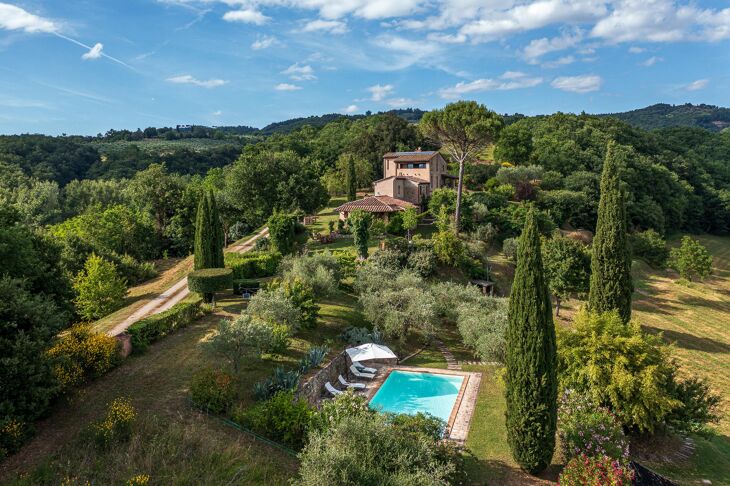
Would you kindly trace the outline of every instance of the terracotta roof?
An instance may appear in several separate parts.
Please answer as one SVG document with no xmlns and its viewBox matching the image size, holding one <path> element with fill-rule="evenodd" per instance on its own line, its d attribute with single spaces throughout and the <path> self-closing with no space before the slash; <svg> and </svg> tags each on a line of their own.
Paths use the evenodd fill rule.
<svg viewBox="0 0 730 486">
<path fill-rule="evenodd" d="M 394 178 L 410 180 L 411 181 L 420 184 L 429 184 L 431 183 L 427 180 L 423 179 L 412 176 L 406 176 L 401 175 L 397 176 L 391 176 L 378 180 L 374 181 L 374 183 L 377 183 L 383 181 L 389 180 Z"/>
<path fill-rule="evenodd" d="M 434 157 L 438 152 L 434 151 L 413 151 L 409 152 L 391 152 L 384 154 L 384 158 L 392 159 L 396 159 L 396 162 L 409 162 L 428 161 Z"/>
<path fill-rule="evenodd" d="M 340 212 L 351 212 L 357 210 L 362 210 L 368 212 L 379 213 L 401 211 L 410 208 L 417 207 L 410 202 L 383 195 L 381 196 L 372 196 L 357 200 L 348 202 L 336 208 L 335 211 Z"/>
</svg>

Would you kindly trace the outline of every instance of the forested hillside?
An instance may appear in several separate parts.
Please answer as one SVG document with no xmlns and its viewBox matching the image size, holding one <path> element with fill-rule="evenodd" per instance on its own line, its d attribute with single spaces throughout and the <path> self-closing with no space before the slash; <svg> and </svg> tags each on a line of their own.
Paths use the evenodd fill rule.
<svg viewBox="0 0 730 486">
<path fill-rule="evenodd" d="M 648 130 L 679 126 L 704 128 L 711 131 L 720 131 L 730 126 L 730 109 L 707 104 L 694 105 L 689 103 L 681 105 L 673 105 L 660 103 L 636 110 L 619 113 L 606 114 L 601 116 L 611 116 L 622 120 L 634 126 Z"/>
</svg>

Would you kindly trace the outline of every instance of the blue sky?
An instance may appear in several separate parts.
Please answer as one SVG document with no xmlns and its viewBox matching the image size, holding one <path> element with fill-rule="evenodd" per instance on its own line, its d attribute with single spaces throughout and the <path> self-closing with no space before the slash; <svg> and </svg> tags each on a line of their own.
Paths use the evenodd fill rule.
<svg viewBox="0 0 730 486">
<path fill-rule="evenodd" d="M 358 113 L 404 107 L 435 108 L 458 99 L 474 99 L 501 113 L 616 112 L 660 102 L 730 105 L 730 2 L 706 0 L 110 0 L 98 1 L 0 0 L 0 133 L 96 134 L 110 129 L 187 124 L 260 126 L 293 117 L 336 112 Z"/>
</svg>

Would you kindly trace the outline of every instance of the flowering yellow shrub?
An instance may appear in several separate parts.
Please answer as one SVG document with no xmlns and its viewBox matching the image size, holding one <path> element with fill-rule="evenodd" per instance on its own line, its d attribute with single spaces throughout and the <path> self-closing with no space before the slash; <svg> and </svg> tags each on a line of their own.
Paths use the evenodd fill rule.
<svg viewBox="0 0 730 486">
<path fill-rule="evenodd" d="M 29 432 L 25 423 L 14 418 L 0 419 L 0 461 L 6 456 L 19 450 Z"/>
<path fill-rule="evenodd" d="M 144 486 L 148 485 L 150 479 L 149 475 L 144 474 L 140 474 L 134 476 L 127 481 L 126 486 Z"/>
<path fill-rule="evenodd" d="M 113 400 L 108 406 L 107 414 L 104 420 L 98 422 L 93 425 L 93 430 L 95 439 L 98 445 L 105 448 L 114 442 L 120 442 L 128 440 L 131 436 L 132 430 L 132 425 L 137 415 L 136 410 L 128 398 L 119 397 Z"/>
<path fill-rule="evenodd" d="M 59 338 L 53 347 L 48 350 L 48 355 L 54 362 L 54 373 L 60 385 L 65 389 L 82 384 L 89 379 L 102 375 L 117 365 L 120 359 L 118 352 L 118 341 L 114 338 L 101 333 L 94 332 L 89 324 L 77 324 L 72 327 Z"/>
</svg>

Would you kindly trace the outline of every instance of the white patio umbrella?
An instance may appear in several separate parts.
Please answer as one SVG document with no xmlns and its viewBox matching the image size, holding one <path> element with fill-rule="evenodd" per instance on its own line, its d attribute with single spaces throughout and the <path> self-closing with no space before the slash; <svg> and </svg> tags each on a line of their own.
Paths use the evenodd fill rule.
<svg viewBox="0 0 730 486">
<path fill-rule="evenodd" d="M 368 343 L 355 347 L 346 349 L 347 354 L 348 354 L 353 362 L 357 362 L 378 359 L 382 359 L 397 358 L 395 354 L 386 346 L 372 343 Z"/>
</svg>

